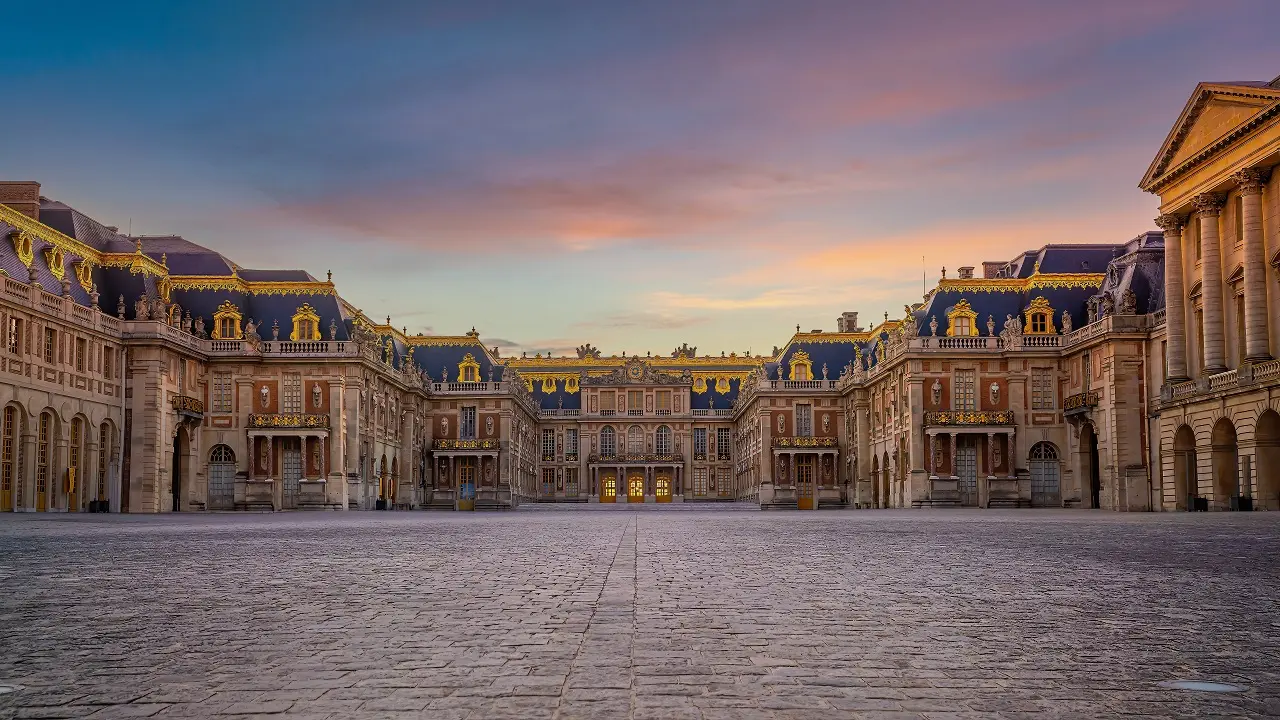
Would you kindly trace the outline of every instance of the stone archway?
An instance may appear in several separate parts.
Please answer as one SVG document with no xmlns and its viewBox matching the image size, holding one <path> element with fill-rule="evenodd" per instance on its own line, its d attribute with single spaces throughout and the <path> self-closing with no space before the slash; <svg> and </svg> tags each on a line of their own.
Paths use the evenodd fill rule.
<svg viewBox="0 0 1280 720">
<path fill-rule="evenodd" d="M 1195 510 L 1195 499 L 1198 495 L 1196 444 L 1193 430 L 1187 425 L 1181 425 L 1175 433 L 1173 444 L 1174 487 L 1175 497 L 1175 509 L 1187 511 Z"/>
<path fill-rule="evenodd" d="M 1259 417 L 1255 429 L 1256 464 L 1259 508 L 1266 510 L 1280 510 L 1280 412 L 1269 409 Z"/>
<path fill-rule="evenodd" d="M 1211 436 L 1213 491 L 1213 500 L 1214 508 L 1220 510 L 1238 509 L 1237 500 L 1240 495 L 1239 460 L 1236 429 L 1228 418 L 1222 418 L 1214 425 Z"/>
<path fill-rule="evenodd" d="M 1101 488 L 1099 461 L 1098 439 L 1093 423 L 1086 423 L 1081 427 L 1079 447 L 1079 476 L 1081 485 L 1082 505 L 1087 508 L 1095 509 L 1100 508 Z"/>
<path fill-rule="evenodd" d="M 873 454 L 872 458 L 871 477 L 871 504 L 873 508 L 880 508 L 879 500 L 880 496 L 879 491 L 880 484 L 879 480 L 880 474 L 880 469 L 879 456 Z"/>
<path fill-rule="evenodd" d="M 172 511 L 179 512 L 183 510 L 183 495 L 188 490 L 187 485 L 189 479 L 186 476 L 189 464 L 187 456 L 190 448 L 190 438 L 186 426 L 179 426 L 174 438 L 171 477 L 171 491 Z"/>
</svg>

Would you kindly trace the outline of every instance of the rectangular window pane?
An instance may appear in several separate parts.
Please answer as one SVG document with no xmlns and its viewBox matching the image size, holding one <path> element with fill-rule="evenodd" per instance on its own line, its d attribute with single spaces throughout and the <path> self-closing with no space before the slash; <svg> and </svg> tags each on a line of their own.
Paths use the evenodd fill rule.
<svg viewBox="0 0 1280 720">
<path fill-rule="evenodd" d="M 975 370 L 957 370 L 955 374 L 955 410 L 976 410 L 975 379 Z"/>
<path fill-rule="evenodd" d="M 719 459 L 728 459 L 730 456 L 730 428 L 721 427 L 717 429 L 717 437 L 716 441 L 717 449 L 717 455 Z"/>
<path fill-rule="evenodd" d="M 543 459 L 547 461 L 553 459 L 555 447 L 555 432 L 551 429 L 544 429 L 542 432 L 542 451 Z"/>
<path fill-rule="evenodd" d="M 474 406 L 470 406 L 461 408 L 459 429 L 460 435 L 460 439 L 467 440 L 472 440 L 476 439 L 476 425 L 477 411 Z"/>
<path fill-rule="evenodd" d="M 797 436 L 802 437 L 812 437 L 813 432 L 812 419 L 812 406 L 807 404 L 798 404 L 796 407 L 796 426 L 795 431 Z"/>
<path fill-rule="evenodd" d="M 292 373 L 285 373 L 283 383 L 282 405 L 284 414 L 300 414 L 302 411 L 302 395 L 300 374 Z"/>
<path fill-rule="evenodd" d="M 706 428 L 694 428 L 694 450 L 695 454 L 704 455 L 707 453 L 708 433 Z"/>
</svg>

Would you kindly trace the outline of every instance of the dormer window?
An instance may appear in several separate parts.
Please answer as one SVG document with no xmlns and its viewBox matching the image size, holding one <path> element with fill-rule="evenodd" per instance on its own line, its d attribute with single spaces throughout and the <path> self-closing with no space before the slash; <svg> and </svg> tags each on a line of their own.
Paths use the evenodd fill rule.
<svg viewBox="0 0 1280 720">
<path fill-rule="evenodd" d="M 479 382 L 479 374 L 480 366 L 473 355 L 474 354 L 467 352 L 458 365 L 459 372 L 457 382 Z M 551 393 L 555 392 L 555 382 L 553 378 L 543 378 L 543 393 Z M 550 380 L 550 390 L 547 389 L 547 380 Z"/>
<path fill-rule="evenodd" d="M 320 333 L 319 329 L 320 319 L 315 310 L 307 303 L 303 303 L 296 311 L 292 318 L 293 328 L 290 339 L 294 341 L 309 341 L 320 340 Z"/>
<path fill-rule="evenodd" d="M 242 317 L 237 307 L 228 300 L 223 302 L 214 313 L 213 340 L 235 340 L 241 337 L 241 323 Z"/>
<path fill-rule="evenodd" d="M 948 326 L 947 335 L 958 337 L 976 336 L 978 334 L 976 321 L 977 314 L 965 299 L 960 299 L 947 314 L 948 318 Z"/>
<path fill-rule="evenodd" d="M 1047 299 L 1042 296 L 1032 301 L 1024 312 L 1026 319 L 1024 334 L 1056 334 L 1057 330 L 1054 324 L 1054 311 Z"/>
</svg>

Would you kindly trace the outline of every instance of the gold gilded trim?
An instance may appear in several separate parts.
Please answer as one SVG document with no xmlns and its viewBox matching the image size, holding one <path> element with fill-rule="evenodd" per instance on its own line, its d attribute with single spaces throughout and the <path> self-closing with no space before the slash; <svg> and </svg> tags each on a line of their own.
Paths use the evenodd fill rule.
<svg viewBox="0 0 1280 720">
<path fill-rule="evenodd" d="M 1047 335 L 1057 334 L 1054 318 L 1054 310 L 1045 297 L 1039 295 L 1024 311 L 1025 317 L 1024 334 Z M 1038 316 L 1043 316 L 1047 330 L 1039 332 L 1033 330 L 1033 319 Z"/>
<path fill-rule="evenodd" d="M 947 313 L 948 321 L 947 336 L 951 337 L 956 335 L 956 320 L 959 318 L 969 318 L 969 327 L 966 336 L 978 336 L 977 318 L 977 314 L 966 300 L 962 298 L 953 306 L 952 310 Z"/>
</svg>

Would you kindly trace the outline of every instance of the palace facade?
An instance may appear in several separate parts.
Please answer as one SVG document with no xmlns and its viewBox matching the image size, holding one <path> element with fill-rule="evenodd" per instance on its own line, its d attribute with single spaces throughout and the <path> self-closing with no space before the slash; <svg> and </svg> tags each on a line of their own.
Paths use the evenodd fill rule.
<svg viewBox="0 0 1280 720">
<path fill-rule="evenodd" d="M 947 275 L 920 301 L 863 328 L 854 312 L 843 313 L 832 330 L 800 330 L 767 355 L 700 355 L 687 344 L 659 354 L 607 355 L 585 343 L 570 357 L 502 357 L 473 331 L 454 336 L 411 335 L 370 317 L 342 298 L 333 283 L 302 271 L 249 269 L 182 237 L 131 237 L 41 193 L 37 182 L 0 182 L 0 372 L 0 511 L 139 512 L 269 509 L 497 509 L 535 502 L 750 502 L 762 508 L 891 507 L 1087 507 L 1117 510 L 1280 509 L 1280 178 L 1280 81 L 1199 85 L 1140 185 L 1160 197 L 1159 230 L 1101 243 L 1051 245 Z"/>
</svg>

